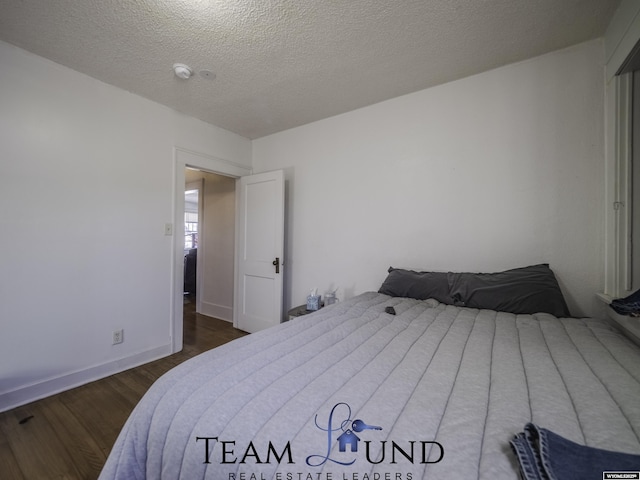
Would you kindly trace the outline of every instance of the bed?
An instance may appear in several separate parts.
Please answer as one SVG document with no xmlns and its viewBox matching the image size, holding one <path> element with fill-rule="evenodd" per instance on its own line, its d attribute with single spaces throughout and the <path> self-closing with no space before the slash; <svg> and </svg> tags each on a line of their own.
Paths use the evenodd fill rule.
<svg viewBox="0 0 640 480">
<path fill-rule="evenodd" d="M 628 455 L 632 470 L 640 452 L 640 349 L 607 323 L 597 319 L 563 317 L 549 312 L 568 313 L 555 279 L 544 264 L 523 282 L 511 272 L 506 277 L 458 276 L 392 269 L 379 292 L 368 292 L 266 330 L 239 339 L 202 354 L 174 368 L 155 383 L 133 411 L 110 454 L 100 479 L 349 480 L 398 480 L 463 478 L 468 479 L 516 479 L 523 474 L 523 460 L 511 441 L 530 424 L 579 446 Z M 508 306 L 490 309 L 473 307 L 484 297 L 505 303 L 500 285 L 509 289 Z M 513 313 L 526 304 L 543 305 L 546 313 Z M 601 468 L 591 478 L 605 478 Z M 583 463 L 564 457 L 561 463 Z"/>
</svg>

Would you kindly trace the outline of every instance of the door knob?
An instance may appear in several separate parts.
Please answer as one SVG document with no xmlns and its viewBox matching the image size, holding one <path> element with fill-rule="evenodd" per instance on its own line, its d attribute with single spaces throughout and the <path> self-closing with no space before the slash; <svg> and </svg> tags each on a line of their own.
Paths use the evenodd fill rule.
<svg viewBox="0 0 640 480">
<path fill-rule="evenodd" d="M 280 273 L 280 261 L 279 257 L 276 257 L 274 261 L 272 263 L 275 267 L 275 273 L 278 274 Z"/>
</svg>

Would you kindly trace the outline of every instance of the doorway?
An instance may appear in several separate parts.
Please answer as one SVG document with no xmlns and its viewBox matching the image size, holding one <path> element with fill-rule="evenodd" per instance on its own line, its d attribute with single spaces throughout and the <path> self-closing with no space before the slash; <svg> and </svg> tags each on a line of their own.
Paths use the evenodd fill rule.
<svg viewBox="0 0 640 480">
<path fill-rule="evenodd" d="M 185 239 L 185 256 L 184 285 L 185 299 L 195 301 L 197 313 L 229 322 L 233 322 L 234 249 L 235 243 L 235 179 L 230 177 L 187 167 L 185 171 L 185 219 L 184 223 Z"/>
<path fill-rule="evenodd" d="M 217 174 L 229 178 L 235 185 L 235 179 L 251 173 L 250 168 L 212 156 L 183 149 L 179 147 L 174 147 L 174 212 L 173 263 L 172 276 L 173 294 L 171 312 L 171 344 L 173 353 L 182 351 L 183 343 L 184 274 L 184 205 L 185 199 L 184 194 L 186 182 L 185 175 L 188 166 L 192 170 Z M 234 278 L 232 273 L 228 283 L 233 291 Z M 201 228 L 205 228 L 206 218 L 203 218 Z M 202 242 L 200 237 L 200 247 L 206 249 Z M 235 235 L 235 218 L 232 227 Z M 206 274 L 202 266 L 202 277 Z M 205 232 L 201 231 L 200 236 Z"/>
<path fill-rule="evenodd" d="M 184 219 L 184 286 L 183 291 L 185 304 L 199 305 L 200 295 L 200 288 L 198 288 L 198 263 L 202 261 L 198 259 L 198 249 L 199 239 L 203 214 L 203 194 L 204 190 L 203 185 L 204 180 L 200 178 L 196 181 L 189 181 L 190 177 L 193 177 L 188 170 L 185 173 L 186 183 L 185 188 Z M 196 311 L 201 307 L 197 306 Z"/>
</svg>

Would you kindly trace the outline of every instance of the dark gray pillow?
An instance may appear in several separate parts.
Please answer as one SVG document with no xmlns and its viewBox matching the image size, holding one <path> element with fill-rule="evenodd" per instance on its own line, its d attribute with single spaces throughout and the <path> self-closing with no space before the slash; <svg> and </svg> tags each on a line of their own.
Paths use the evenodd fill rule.
<svg viewBox="0 0 640 480">
<path fill-rule="evenodd" d="M 508 312 L 518 314 L 549 313 L 557 317 L 569 317 L 570 313 L 555 276 L 547 263 L 493 273 L 420 272 L 390 267 L 387 277 L 378 291 L 391 296 L 412 298 L 422 300 L 433 298 L 442 303 L 475 308 Z"/>
<path fill-rule="evenodd" d="M 411 270 L 398 269 L 391 267 L 388 270 L 388 275 L 378 292 L 396 297 L 404 297 L 422 300 L 433 298 L 443 303 L 449 304 L 453 304 L 453 300 L 449 294 L 449 286 L 447 272 L 418 272 Z"/>
<path fill-rule="evenodd" d="M 570 313 L 555 276 L 548 264 L 540 264 L 527 267 L 513 269 L 496 273 L 449 273 L 450 294 L 456 305 L 463 305 L 468 307 L 508 312 L 518 314 L 549 313 L 557 317 L 569 317 Z"/>
</svg>

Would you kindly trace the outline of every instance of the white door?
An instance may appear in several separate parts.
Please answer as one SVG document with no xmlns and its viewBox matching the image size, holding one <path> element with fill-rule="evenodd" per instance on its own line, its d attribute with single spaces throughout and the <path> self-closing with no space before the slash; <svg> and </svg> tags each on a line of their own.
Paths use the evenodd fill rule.
<svg viewBox="0 0 640 480">
<path fill-rule="evenodd" d="M 242 177 L 237 180 L 238 203 L 236 253 L 236 280 L 234 314 L 234 327 L 252 333 L 280 323 L 282 318 L 283 268 L 282 263 L 284 251 L 284 171 L 275 171 Z"/>
</svg>

